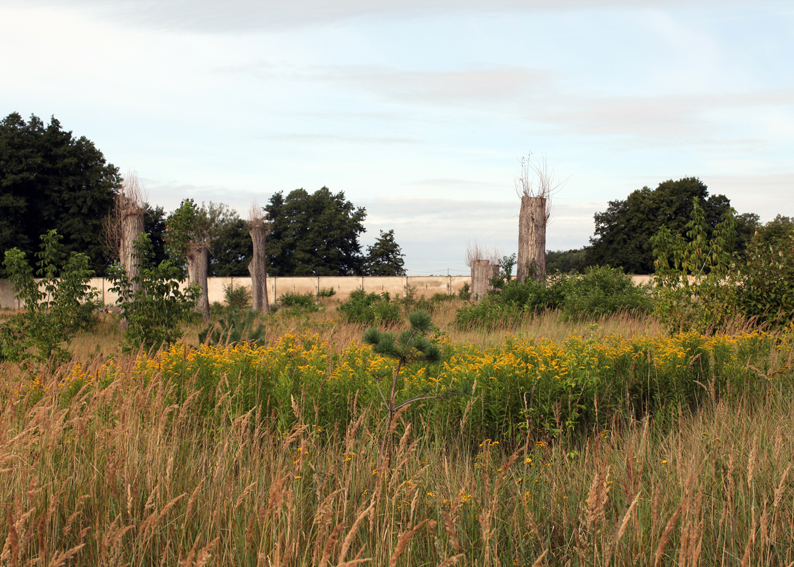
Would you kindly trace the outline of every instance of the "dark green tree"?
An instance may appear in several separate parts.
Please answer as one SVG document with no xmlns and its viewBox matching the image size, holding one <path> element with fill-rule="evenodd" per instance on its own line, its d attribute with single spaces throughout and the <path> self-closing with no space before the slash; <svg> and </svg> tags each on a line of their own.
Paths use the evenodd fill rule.
<svg viewBox="0 0 794 567">
<path fill-rule="evenodd" d="M 363 261 L 358 236 L 365 231 L 362 223 L 366 217 L 366 209 L 354 205 L 345 199 L 344 192 L 333 194 L 326 186 L 312 194 L 302 189 L 297 189 L 284 196 L 282 191 L 273 195 L 265 209 L 271 222 L 271 228 L 267 242 L 268 274 L 276 276 L 332 276 L 358 275 L 362 273 Z"/>
<path fill-rule="evenodd" d="M 683 235 L 693 211 L 693 199 L 697 199 L 702 209 L 708 239 L 719 221 L 730 209 L 730 200 L 722 195 L 708 196 L 708 187 L 697 178 L 685 178 L 677 181 L 669 180 L 661 183 L 654 191 L 647 187 L 634 191 L 624 200 L 609 201 L 608 209 L 604 212 L 595 214 L 595 234 L 588 249 L 586 260 L 588 265 L 609 265 L 613 267 L 622 267 L 626 273 L 641 274 L 654 273 L 653 248 L 649 239 L 665 226 L 674 234 Z"/>
<path fill-rule="evenodd" d="M 794 234 L 794 218 L 778 215 L 773 219 L 762 226 L 758 225 L 756 227 L 757 236 L 756 237 L 758 245 L 762 246 L 787 242 L 790 235 Z"/>
<path fill-rule="evenodd" d="M 156 265 L 169 258 L 166 249 L 165 241 L 166 225 L 166 214 L 162 206 L 156 206 L 146 203 L 144 210 L 144 232 L 149 235 L 149 240 L 152 250 L 152 262 Z"/>
<path fill-rule="evenodd" d="M 220 218 L 214 232 L 210 247 L 210 275 L 216 277 L 248 277 L 249 273 L 247 267 L 253 256 L 253 245 L 251 237 L 249 223 L 239 217 L 234 211 Z"/>
<path fill-rule="evenodd" d="M 404 276 L 406 273 L 404 266 L 403 254 L 399 245 L 395 240 L 394 235 L 394 230 L 390 230 L 384 233 L 381 229 L 380 235 L 373 245 L 367 246 L 367 254 L 364 260 L 364 274 L 371 276 Z"/>
<path fill-rule="evenodd" d="M 574 273 L 583 273 L 588 266 L 587 261 L 587 246 L 580 249 L 573 249 L 565 251 L 546 251 L 546 273 L 551 273 L 558 272 L 567 274 Z"/>
<path fill-rule="evenodd" d="M 89 259 L 89 267 L 99 274 L 103 274 L 108 261 L 108 254 L 101 237 L 104 220 L 112 206 L 121 181 L 117 168 L 106 162 L 102 153 L 86 137 L 74 138 L 71 132 L 63 130 L 59 122 L 53 117 L 48 126 L 33 114 L 27 123 L 18 113 L 12 113 L 0 121 L 0 253 L 15 247 L 30 257 L 38 247 L 39 236 L 55 229 L 63 238 L 62 244 L 66 253 L 77 252 L 86 254 Z"/>
</svg>

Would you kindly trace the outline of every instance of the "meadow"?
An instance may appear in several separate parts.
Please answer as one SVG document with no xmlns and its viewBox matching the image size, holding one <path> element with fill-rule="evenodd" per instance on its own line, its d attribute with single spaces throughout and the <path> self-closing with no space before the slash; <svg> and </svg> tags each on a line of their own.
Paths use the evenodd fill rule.
<svg viewBox="0 0 794 567">
<path fill-rule="evenodd" d="M 318 313 L 280 313 L 264 318 L 265 334 L 260 344 L 198 344 L 199 325 L 188 328 L 183 340 L 159 351 L 123 352 L 117 316 L 106 315 L 71 343 L 72 360 L 65 364 L 0 362 L 0 533 L 2 565 L 248 565 L 255 566 L 430 565 L 651 565 L 794 565 L 794 371 L 794 326 L 769 331 L 737 328 L 708 336 L 695 332 L 668 334 L 654 317 L 621 314 L 574 322 L 552 311 L 518 318 L 508 328 L 462 329 L 454 324 L 459 301 L 441 303 L 432 315 L 441 362 L 406 364 L 397 375 L 397 402 L 423 397 L 400 410 L 388 429 L 378 387 L 392 381 L 396 362 L 362 343 L 365 327 L 342 321 L 330 298 Z"/>
</svg>

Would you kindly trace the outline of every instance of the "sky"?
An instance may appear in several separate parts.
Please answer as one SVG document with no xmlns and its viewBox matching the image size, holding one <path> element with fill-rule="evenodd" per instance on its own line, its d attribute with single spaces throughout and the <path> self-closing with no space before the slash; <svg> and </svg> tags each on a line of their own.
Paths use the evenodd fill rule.
<svg viewBox="0 0 794 567">
<path fill-rule="evenodd" d="M 473 242 L 507 256 L 517 250 L 519 200 L 515 186 L 523 158 L 546 164 L 560 185 L 553 199 L 546 248 L 561 251 L 587 245 L 594 229 L 593 215 L 637 189 L 672 179 L 699 177 L 713 194 L 725 194 L 739 213 L 756 212 L 764 223 L 778 214 L 794 216 L 794 2 L 752 0 L 291 0 L 0 0 L 0 115 L 57 117 L 63 128 L 90 139 L 123 174 L 134 170 L 147 188 L 149 202 L 173 211 L 183 199 L 227 203 L 245 218 L 254 201 L 263 207 L 275 192 L 328 187 L 367 211 L 363 249 L 390 228 L 403 251 L 409 275 L 466 274 L 465 251 Z"/>
</svg>

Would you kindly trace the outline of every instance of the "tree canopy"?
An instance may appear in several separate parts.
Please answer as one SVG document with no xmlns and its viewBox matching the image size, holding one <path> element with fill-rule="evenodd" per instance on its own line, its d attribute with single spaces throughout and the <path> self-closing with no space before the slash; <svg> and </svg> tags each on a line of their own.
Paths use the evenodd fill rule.
<svg viewBox="0 0 794 567">
<path fill-rule="evenodd" d="M 374 244 L 367 247 L 367 254 L 364 263 L 364 271 L 365 275 L 374 276 L 404 276 L 406 272 L 404 266 L 403 254 L 399 245 L 395 240 L 394 235 L 394 230 L 390 230 L 384 233 L 381 229 L 380 235 Z"/>
<path fill-rule="evenodd" d="M 693 199 L 697 199 L 705 217 L 708 238 L 725 213 L 730 210 L 730 200 L 722 195 L 708 195 L 708 187 L 697 178 L 685 178 L 677 181 L 669 180 L 661 183 L 654 191 L 647 187 L 634 191 L 624 200 L 610 201 L 607 211 L 595 214 L 595 236 L 590 239 L 591 244 L 587 254 L 587 264 L 621 267 L 628 273 L 642 274 L 653 273 L 654 269 L 652 246 L 649 239 L 662 227 L 668 227 L 673 234 L 683 234 L 693 211 Z"/>
<path fill-rule="evenodd" d="M 70 131 L 64 131 L 59 121 L 53 117 L 48 125 L 33 114 L 27 122 L 17 113 L 11 113 L 0 122 L 0 252 L 16 247 L 31 257 L 38 248 L 40 236 L 54 230 L 64 237 L 62 242 L 65 253 L 82 252 L 89 257 L 90 267 L 99 274 L 103 274 L 107 263 L 108 255 L 101 238 L 96 237 L 103 233 L 103 222 L 114 201 L 121 179 L 117 168 L 107 163 L 102 153 L 85 137 L 75 138 Z"/>
<path fill-rule="evenodd" d="M 312 194 L 302 189 L 293 190 L 285 198 L 282 191 L 275 193 L 265 208 L 272 226 L 267 242 L 268 274 L 276 276 L 333 276 L 358 275 L 362 273 L 363 261 L 358 237 L 365 229 L 362 223 L 366 217 L 366 209 L 354 205 L 345 198 L 344 192 L 333 194 L 326 186 Z"/>
</svg>

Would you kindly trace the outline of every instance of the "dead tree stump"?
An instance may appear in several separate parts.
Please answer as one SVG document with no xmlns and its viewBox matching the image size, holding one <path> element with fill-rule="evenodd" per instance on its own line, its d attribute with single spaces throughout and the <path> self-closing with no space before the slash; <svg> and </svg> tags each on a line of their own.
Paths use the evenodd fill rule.
<svg viewBox="0 0 794 567">
<path fill-rule="evenodd" d="M 476 301 L 482 300 L 491 288 L 490 282 L 491 278 L 499 275 L 499 264 L 493 264 L 487 259 L 476 259 L 471 261 L 471 278 L 472 282 L 471 289 L 472 298 Z"/>
<path fill-rule="evenodd" d="M 519 235 L 517 265 L 517 279 L 522 282 L 531 274 L 536 280 L 541 281 L 545 278 L 546 264 L 546 224 L 548 217 L 545 197 L 535 197 L 525 195 L 521 196 L 521 205 L 519 217 Z"/>
<path fill-rule="evenodd" d="M 266 238 L 267 232 L 265 223 L 260 220 L 260 222 L 252 221 L 250 233 L 253 244 L 253 257 L 248 266 L 248 270 L 252 279 L 252 304 L 253 310 L 261 312 L 269 313 L 269 304 L 267 290 L 266 261 Z"/>
</svg>

